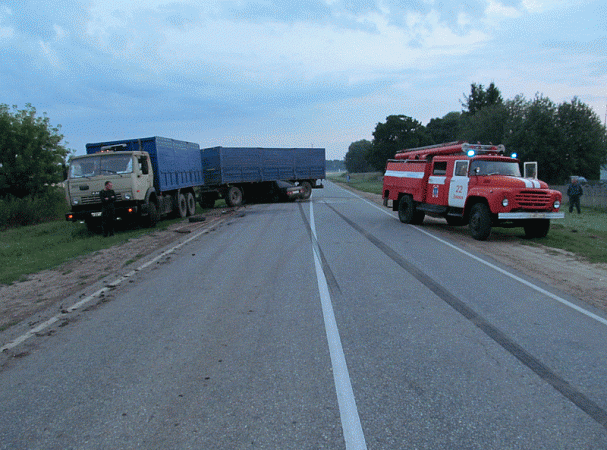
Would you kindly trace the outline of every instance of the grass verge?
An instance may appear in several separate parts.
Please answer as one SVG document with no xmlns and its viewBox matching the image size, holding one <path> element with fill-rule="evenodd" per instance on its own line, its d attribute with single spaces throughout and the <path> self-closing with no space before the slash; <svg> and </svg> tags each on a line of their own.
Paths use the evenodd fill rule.
<svg viewBox="0 0 607 450">
<path fill-rule="evenodd" d="M 63 263 L 76 257 L 96 252 L 158 230 L 162 230 L 183 219 L 160 220 L 156 228 L 127 228 L 118 227 L 115 235 L 105 238 L 101 235 L 89 232 L 84 223 L 74 223 L 63 220 L 58 220 L 35 225 L 13 228 L 0 232 L 0 284 L 8 284 L 26 279 L 28 275 L 57 267 Z M 225 207 L 225 202 L 218 201 L 216 207 Z M 197 214 L 207 211 L 197 206 Z M 139 258 L 135 257 L 132 262 Z"/>
<path fill-rule="evenodd" d="M 564 250 L 573 253 L 590 262 L 597 263 L 607 263 L 607 211 L 582 206 L 582 215 L 568 213 L 568 205 L 565 201 L 562 209 L 565 213 L 565 218 L 552 221 L 548 237 L 537 239 L 526 239 L 521 228 L 508 229 L 504 228 L 494 228 L 492 233 L 512 236 L 519 239 L 522 244 L 533 245 L 541 244 L 546 247 Z M 347 185 L 360 191 L 381 194 L 382 188 L 382 178 L 380 173 L 351 174 L 348 182 L 346 173 L 332 175 L 328 177 L 330 181 Z"/>
</svg>

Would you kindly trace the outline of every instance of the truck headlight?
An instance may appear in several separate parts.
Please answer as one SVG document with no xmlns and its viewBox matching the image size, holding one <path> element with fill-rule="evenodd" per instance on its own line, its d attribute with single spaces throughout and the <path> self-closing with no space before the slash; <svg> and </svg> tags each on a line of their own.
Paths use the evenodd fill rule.
<svg viewBox="0 0 607 450">
<path fill-rule="evenodd" d="M 556 200 L 553 204 L 554 209 L 559 209 L 561 204 L 559 200 Z"/>
<path fill-rule="evenodd" d="M 505 197 L 502 201 L 502 205 L 503 207 L 507 207 L 509 203 L 509 200 L 506 198 Z"/>
<path fill-rule="evenodd" d="M 72 205 L 76 206 L 80 204 L 80 199 L 78 198 L 73 198 L 72 201 Z"/>
<path fill-rule="evenodd" d="M 132 196 L 131 193 L 125 193 L 124 195 L 124 199 L 127 200 L 131 200 Z"/>
</svg>

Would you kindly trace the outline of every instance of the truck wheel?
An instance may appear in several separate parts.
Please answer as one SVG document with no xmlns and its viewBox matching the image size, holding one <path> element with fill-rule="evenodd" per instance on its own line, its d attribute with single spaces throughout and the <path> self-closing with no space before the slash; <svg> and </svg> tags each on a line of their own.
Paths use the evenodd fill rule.
<svg viewBox="0 0 607 450">
<path fill-rule="evenodd" d="M 185 218 L 187 215 L 187 203 L 185 195 L 183 193 L 179 193 L 178 195 L 177 202 L 177 216 L 181 218 Z"/>
<path fill-rule="evenodd" d="M 526 222 L 524 226 L 525 234 L 527 238 L 539 238 L 546 237 L 548 233 L 550 226 L 550 219 L 533 219 Z"/>
<path fill-rule="evenodd" d="M 158 210 L 155 203 L 149 202 L 147 206 L 147 210 L 148 212 L 147 216 L 143 216 L 143 225 L 148 228 L 154 228 L 159 220 L 159 215 Z"/>
<path fill-rule="evenodd" d="M 400 200 L 398 206 L 398 214 L 399 220 L 403 223 L 413 223 L 415 214 L 415 206 L 411 196 L 409 195 L 403 195 Z"/>
<path fill-rule="evenodd" d="M 310 183 L 311 182 L 305 181 L 303 182 L 300 183 L 300 184 L 304 189 L 304 194 L 303 199 L 309 199 L 311 195 L 312 191 L 312 187 Z"/>
<path fill-rule="evenodd" d="M 241 206 L 243 202 L 243 192 L 238 186 L 232 186 L 228 188 L 227 194 L 225 200 L 227 205 L 231 207 Z"/>
<path fill-rule="evenodd" d="M 186 194 L 187 212 L 187 216 L 191 216 L 195 215 L 196 211 L 196 203 L 194 195 L 191 191 Z"/>
<path fill-rule="evenodd" d="M 477 203 L 472 207 L 470 215 L 469 224 L 470 233 L 474 239 L 483 241 L 487 239 L 491 232 L 491 215 L 488 206 L 482 203 Z"/>
</svg>

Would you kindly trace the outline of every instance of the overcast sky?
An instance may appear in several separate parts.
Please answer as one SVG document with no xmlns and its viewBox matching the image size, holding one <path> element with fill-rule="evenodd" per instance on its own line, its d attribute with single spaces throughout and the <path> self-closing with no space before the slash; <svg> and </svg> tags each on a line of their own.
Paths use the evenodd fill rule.
<svg viewBox="0 0 607 450">
<path fill-rule="evenodd" d="M 48 115 L 53 125 L 61 124 L 67 146 L 82 154 L 86 143 L 156 135 L 195 142 L 202 146 L 325 147 L 328 159 L 342 159 L 352 141 L 371 138 L 376 125 L 394 113 L 409 116 L 425 124 L 452 111 L 461 111 L 463 96 L 470 93 L 470 85 L 495 83 L 506 100 L 520 93 L 530 100 L 537 92 L 558 103 L 578 97 L 604 120 L 607 102 L 607 2 L 575 0 L 470 0 L 466 2 L 443 0 L 47 0 L 0 0 L 0 103 L 23 108 L 27 102 Z"/>
</svg>

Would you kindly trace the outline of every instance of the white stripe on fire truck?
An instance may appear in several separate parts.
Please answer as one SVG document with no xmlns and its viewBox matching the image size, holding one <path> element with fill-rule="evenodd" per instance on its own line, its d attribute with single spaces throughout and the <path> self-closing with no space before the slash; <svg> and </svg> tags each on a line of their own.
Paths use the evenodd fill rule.
<svg viewBox="0 0 607 450">
<path fill-rule="evenodd" d="M 422 179 L 424 175 L 424 172 L 399 171 L 389 170 L 387 171 L 386 171 L 384 176 L 389 176 L 399 178 L 409 178 Z"/>
</svg>

